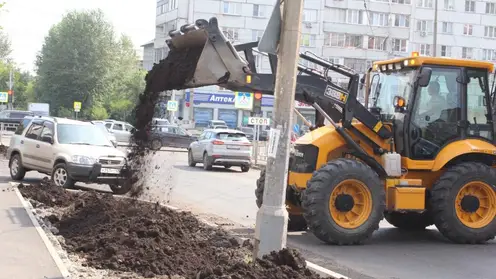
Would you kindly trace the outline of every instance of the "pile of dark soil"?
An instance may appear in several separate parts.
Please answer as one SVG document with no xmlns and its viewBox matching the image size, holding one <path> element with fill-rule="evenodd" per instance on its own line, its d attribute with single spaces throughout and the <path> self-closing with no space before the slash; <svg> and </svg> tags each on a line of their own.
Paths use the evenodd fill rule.
<svg viewBox="0 0 496 279">
<path fill-rule="evenodd" d="M 22 182 L 18 187 L 23 196 L 34 200 L 44 205 L 54 207 L 52 206 L 64 207 L 68 206 L 78 200 L 78 193 L 71 193 L 60 187 L 55 186 L 52 181 L 45 177 L 41 182 L 34 187 L 29 185 L 25 186 Z"/>
<path fill-rule="evenodd" d="M 26 197 L 48 205 L 57 205 L 65 207 L 61 216 L 52 215 L 47 218 L 58 230 L 59 234 L 65 238 L 65 247 L 68 252 L 76 253 L 86 258 L 88 265 L 96 268 L 127 272 L 133 272 L 146 277 L 179 275 L 188 278 L 214 279 L 218 278 L 233 279 L 301 279 L 305 278 L 316 279 L 321 277 L 306 269 L 304 260 L 295 250 L 283 250 L 278 253 L 273 253 L 262 260 L 251 261 L 251 246 L 248 241 L 241 244 L 222 230 L 208 227 L 200 222 L 189 213 L 172 211 L 157 204 L 146 203 L 133 199 L 115 198 L 111 195 L 92 192 L 77 194 L 63 190 L 52 185 L 20 187 L 20 191 Z"/>
<path fill-rule="evenodd" d="M 148 133 L 150 129 L 151 121 L 155 114 L 160 92 L 177 89 L 184 89 L 185 82 L 193 77 L 197 63 L 203 48 L 193 48 L 191 49 L 183 49 L 179 51 L 171 49 L 166 58 L 155 64 L 145 77 L 146 85 L 144 92 L 140 95 L 139 102 L 133 112 L 135 119 L 135 126 L 136 130 L 131 139 L 134 144 L 128 156 L 128 160 L 133 169 L 129 174 L 128 181 L 132 186 L 131 194 L 136 197 L 141 195 L 143 191 L 143 186 L 137 184 L 143 169 L 147 167 L 143 159 L 148 151 L 149 142 Z"/>
</svg>

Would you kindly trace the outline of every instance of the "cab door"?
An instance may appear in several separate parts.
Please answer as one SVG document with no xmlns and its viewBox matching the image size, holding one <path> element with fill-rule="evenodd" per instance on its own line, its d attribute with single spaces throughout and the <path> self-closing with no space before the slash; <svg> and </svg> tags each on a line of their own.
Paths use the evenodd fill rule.
<svg viewBox="0 0 496 279">
<path fill-rule="evenodd" d="M 409 123 L 406 127 L 407 135 L 406 156 L 414 160 L 433 160 L 445 144 L 460 139 L 464 133 L 463 118 L 464 111 L 462 108 L 463 97 L 466 90 L 466 85 L 462 83 L 462 75 L 463 69 L 458 67 L 449 67 L 427 66 L 432 69 L 432 74 L 428 85 L 425 87 L 416 86 L 413 105 L 410 109 Z"/>
</svg>

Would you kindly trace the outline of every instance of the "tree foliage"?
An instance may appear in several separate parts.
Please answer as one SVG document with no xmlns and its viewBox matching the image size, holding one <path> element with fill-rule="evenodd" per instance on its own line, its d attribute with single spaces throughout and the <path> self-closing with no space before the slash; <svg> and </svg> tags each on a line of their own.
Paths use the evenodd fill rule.
<svg viewBox="0 0 496 279">
<path fill-rule="evenodd" d="M 27 109 L 29 102 L 35 102 L 34 91 L 33 89 L 35 80 L 33 76 L 28 72 L 22 72 L 15 64 L 8 62 L 4 61 L 0 61 L 0 91 L 4 91 L 4 92 L 8 90 L 7 86 L 9 81 L 11 69 L 13 73 L 14 95 L 14 107 L 21 109 Z"/>
<path fill-rule="evenodd" d="M 80 12 L 69 12 L 60 22 L 51 28 L 45 40 L 36 62 L 37 70 L 37 82 L 35 88 L 35 96 L 41 102 L 49 103 L 53 114 L 58 115 L 67 114 L 67 110 L 72 110 L 74 101 L 82 102 L 81 116 L 87 118 L 106 118 L 109 114 L 114 115 L 112 109 L 116 107 L 115 103 L 125 100 L 135 103 L 136 98 L 142 90 L 144 73 L 138 69 L 138 60 L 131 41 L 127 36 L 117 36 L 112 25 L 108 22 L 100 9 Z M 122 106 L 117 105 L 116 115 L 121 115 Z M 127 106 L 124 110 L 132 108 Z"/>
</svg>

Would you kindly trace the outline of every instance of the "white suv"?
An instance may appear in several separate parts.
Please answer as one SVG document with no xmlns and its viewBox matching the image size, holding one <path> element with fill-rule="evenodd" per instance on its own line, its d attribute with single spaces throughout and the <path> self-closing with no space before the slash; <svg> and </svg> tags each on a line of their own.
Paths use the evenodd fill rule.
<svg viewBox="0 0 496 279">
<path fill-rule="evenodd" d="M 126 164 L 126 155 L 121 151 L 115 148 L 103 131 L 92 123 L 61 118 L 47 117 L 36 117 L 23 129 L 18 129 L 11 139 L 7 154 L 11 177 L 15 180 L 22 180 L 27 171 L 37 171 L 51 176 L 54 183 L 60 187 L 71 188 L 77 182 L 108 184 L 115 194 L 124 194 L 130 191 L 129 187 L 124 187 L 124 172 L 128 171 Z"/>
</svg>

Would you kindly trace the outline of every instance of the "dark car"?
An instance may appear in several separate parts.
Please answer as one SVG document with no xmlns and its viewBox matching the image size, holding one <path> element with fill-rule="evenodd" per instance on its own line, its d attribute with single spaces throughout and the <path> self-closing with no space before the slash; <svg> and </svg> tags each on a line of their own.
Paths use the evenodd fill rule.
<svg viewBox="0 0 496 279">
<path fill-rule="evenodd" d="M 196 141 L 197 137 L 191 135 L 183 128 L 179 126 L 175 125 L 155 125 L 157 126 L 152 126 L 149 137 L 150 139 L 150 148 L 154 150 L 158 150 L 163 147 L 188 148 L 191 142 Z"/>
<path fill-rule="evenodd" d="M 19 129 L 18 127 L 23 121 L 26 117 L 34 117 L 34 113 L 30 111 L 9 110 L 5 110 L 0 112 L 0 120 L 3 124 L 3 128 L 4 130 L 14 132 Z"/>
<path fill-rule="evenodd" d="M 250 127 L 241 127 L 239 130 L 246 134 L 247 139 L 251 141 L 254 140 L 254 128 Z"/>
</svg>

